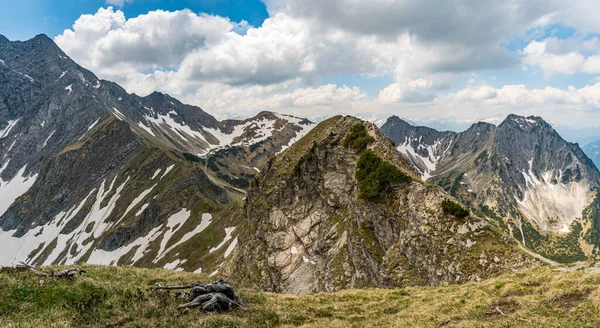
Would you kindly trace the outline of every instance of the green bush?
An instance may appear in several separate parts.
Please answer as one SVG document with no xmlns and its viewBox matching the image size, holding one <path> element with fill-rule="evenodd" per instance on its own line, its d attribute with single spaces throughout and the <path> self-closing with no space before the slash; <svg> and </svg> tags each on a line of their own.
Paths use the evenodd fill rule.
<svg viewBox="0 0 600 328">
<path fill-rule="evenodd" d="M 443 211 L 447 214 L 453 215 L 457 217 L 462 218 L 467 216 L 470 214 L 469 210 L 464 208 L 455 202 L 445 199 L 442 203 L 442 207 Z"/>
<path fill-rule="evenodd" d="M 407 182 L 411 180 L 410 177 L 402 172 L 396 167 L 388 162 L 383 160 L 373 153 L 373 152 L 366 150 L 361 155 L 357 164 L 356 178 L 359 184 L 359 193 L 361 198 L 368 200 L 373 200 L 379 197 L 382 193 L 386 192 L 393 183 Z"/>
<path fill-rule="evenodd" d="M 199 157 L 189 153 L 183 153 L 184 158 L 188 161 L 195 162 L 201 162 L 201 158 L 199 158 Z"/>
<path fill-rule="evenodd" d="M 294 170 L 294 172 L 296 175 L 300 173 L 303 164 L 309 161 L 313 158 L 313 156 L 312 152 L 310 153 L 308 153 L 302 156 L 296 164 Z"/>
<path fill-rule="evenodd" d="M 361 122 L 352 126 L 350 134 L 345 138 L 344 143 L 345 147 L 351 146 L 355 150 L 359 152 L 364 151 L 369 144 L 375 141 L 375 139 L 368 135 L 365 127 Z"/>
</svg>

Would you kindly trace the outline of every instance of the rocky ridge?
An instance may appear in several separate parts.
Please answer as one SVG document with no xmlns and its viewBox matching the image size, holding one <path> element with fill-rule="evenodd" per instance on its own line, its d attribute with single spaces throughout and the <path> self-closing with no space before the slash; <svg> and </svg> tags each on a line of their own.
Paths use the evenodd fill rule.
<svg viewBox="0 0 600 328">
<path fill-rule="evenodd" d="M 396 150 L 394 144 L 373 125 L 351 117 L 333 117 L 321 123 L 299 141 L 270 161 L 266 169 L 251 183 L 246 206 L 246 229 L 240 236 L 235 262 L 231 268 L 237 279 L 257 284 L 259 288 L 279 292 L 304 293 L 354 288 L 429 285 L 474 281 L 516 268 L 536 263 L 518 249 L 517 244 L 509 237 L 505 237 L 487 221 L 474 216 L 460 218 L 446 213 L 442 208 L 442 201 L 454 199 L 439 187 L 423 183 L 418 176 L 418 168 Z M 363 161 L 367 158 L 379 158 L 379 162 L 392 167 L 377 177 L 381 182 L 385 175 L 403 176 L 379 191 L 377 197 L 366 199 L 361 194 L 363 180 L 359 181 L 357 170 L 369 169 Z M 348 144 L 347 140 L 357 127 L 368 133 L 361 140 L 367 141 Z"/>
</svg>

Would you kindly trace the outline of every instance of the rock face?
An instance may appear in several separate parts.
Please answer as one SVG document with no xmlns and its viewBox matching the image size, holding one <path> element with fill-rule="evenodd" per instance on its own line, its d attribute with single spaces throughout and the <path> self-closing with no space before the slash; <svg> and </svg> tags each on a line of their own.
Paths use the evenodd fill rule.
<svg viewBox="0 0 600 328">
<path fill-rule="evenodd" d="M 398 150 L 406 154 L 415 163 L 428 160 L 433 163 L 420 175 L 430 183 L 437 184 L 475 210 L 480 215 L 496 220 L 498 227 L 511 234 L 524 245 L 544 256 L 559 262 L 579 261 L 598 253 L 598 226 L 596 193 L 600 182 L 600 174 L 592 162 L 577 145 L 564 141 L 553 128 L 541 118 L 509 115 L 499 126 L 479 122 L 462 133 L 440 132 L 427 128 L 412 126 L 393 116 L 381 129 L 396 143 Z M 405 135 L 410 136 L 411 144 L 407 146 Z M 443 145 L 441 153 L 434 145 Z"/>
<path fill-rule="evenodd" d="M 268 166 L 253 182 L 248 195 L 246 207 L 247 228 L 240 237 L 234 272 L 236 278 L 255 283 L 262 289 L 280 292 L 303 293 L 353 288 L 428 285 L 474 281 L 522 266 L 536 263 L 522 253 L 511 238 L 503 236 L 485 220 L 472 216 L 460 219 L 442 211 L 441 201 L 453 198 L 439 187 L 423 183 L 418 177 L 419 170 L 396 150 L 393 143 L 373 125 L 351 117 L 334 117 L 321 123 L 303 138 L 269 162 Z M 360 195 L 361 182 L 357 181 L 357 165 L 362 165 L 365 152 L 373 154 L 396 169 L 388 170 L 408 178 L 379 190 L 377 197 L 366 199 Z M 363 126 L 371 139 L 364 151 L 347 144 L 346 140 L 357 125 Z M 385 179 L 383 172 L 376 180 Z"/>
<path fill-rule="evenodd" d="M 164 267 L 179 270 L 213 270 L 227 258 L 235 246 L 242 221 L 239 216 L 249 181 L 266 163 L 266 159 L 289 146 L 314 126 L 308 120 L 267 112 L 246 120 L 219 121 L 198 107 L 186 105 L 167 95 L 156 92 L 144 97 L 129 94 L 117 84 L 99 79 L 92 73 L 76 64 L 47 37 L 41 35 L 24 42 L 12 42 L 0 35 L 0 228 L 0 265 L 8 265 L 22 261 L 37 264 L 67 264 L 80 262 Z"/>
</svg>

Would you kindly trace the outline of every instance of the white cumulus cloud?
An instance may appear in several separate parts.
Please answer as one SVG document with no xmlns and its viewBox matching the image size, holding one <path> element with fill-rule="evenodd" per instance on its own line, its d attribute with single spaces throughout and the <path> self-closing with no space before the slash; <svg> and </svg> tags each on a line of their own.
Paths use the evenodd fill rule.
<svg viewBox="0 0 600 328">
<path fill-rule="evenodd" d="M 595 0 L 576 0 L 569 2 L 558 0 L 473 1 L 469 0 L 264 0 L 269 16 L 261 26 L 251 26 L 246 22 L 233 22 L 229 18 L 183 10 L 170 12 L 159 10 L 135 17 L 126 17 L 124 13 L 111 7 L 101 8 L 94 14 L 81 16 L 72 27 L 56 37 L 55 41 L 69 56 L 101 77 L 120 83 L 130 92 L 144 95 L 156 90 L 165 92 L 217 115 L 250 114 L 266 109 L 290 112 L 301 116 L 318 117 L 334 113 L 407 113 L 414 112 L 421 116 L 444 116 L 463 117 L 477 115 L 488 117 L 510 112 L 510 106 L 530 106 L 545 111 L 572 108 L 588 113 L 599 106 L 593 92 L 599 91 L 597 85 L 576 89 L 541 88 L 530 89 L 523 85 L 496 87 L 471 83 L 462 91 L 456 84 L 458 79 L 481 71 L 523 67 L 532 71 L 539 69 L 548 77 L 558 74 L 600 74 L 599 38 L 588 36 L 600 31 L 600 25 L 594 14 L 599 7 Z M 323 84 L 324 78 L 354 75 L 394 79 L 392 83 L 370 96 L 359 86 Z M 533 37 L 552 24 L 561 24 L 579 29 L 577 34 L 567 39 Z M 529 37 L 521 52 L 509 51 L 505 45 L 518 37 Z M 130 0 L 109 0 L 110 5 L 121 6 Z"/>
</svg>

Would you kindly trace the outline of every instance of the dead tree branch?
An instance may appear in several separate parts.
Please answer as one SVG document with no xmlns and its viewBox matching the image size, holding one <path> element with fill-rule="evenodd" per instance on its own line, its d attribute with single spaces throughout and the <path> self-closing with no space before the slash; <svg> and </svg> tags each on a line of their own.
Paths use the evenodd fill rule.
<svg viewBox="0 0 600 328">
<path fill-rule="evenodd" d="M 159 284 L 154 288 L 163 290 L 182 289 L 191 289 L 188 298 L 188 302 L 179 306 L 178 309 L 201 308 L 202 311 L 207 312 L 217 312 L 221 313 L 230 311 L 235 308 L 248 306 L 238 295 L 235 291 L 226 281 L 219 280 L 209 284 L 205 284 L 198 282 L 186 285 L 178 286 L 162 286 Z"/>
<path fill-rule="evenodd" d="M 59 278 L 65 278 L 73 280 L 76 275 L 86 273 L 86 271 L 78 268 L 62 270 L 57 272 L 49 273 L 44 272 L 39 270 L 33 266 L 28 264 L 24 262 L 20 262 L 20 266 L 28 269 L 38 276 Z"/>
</svg>

